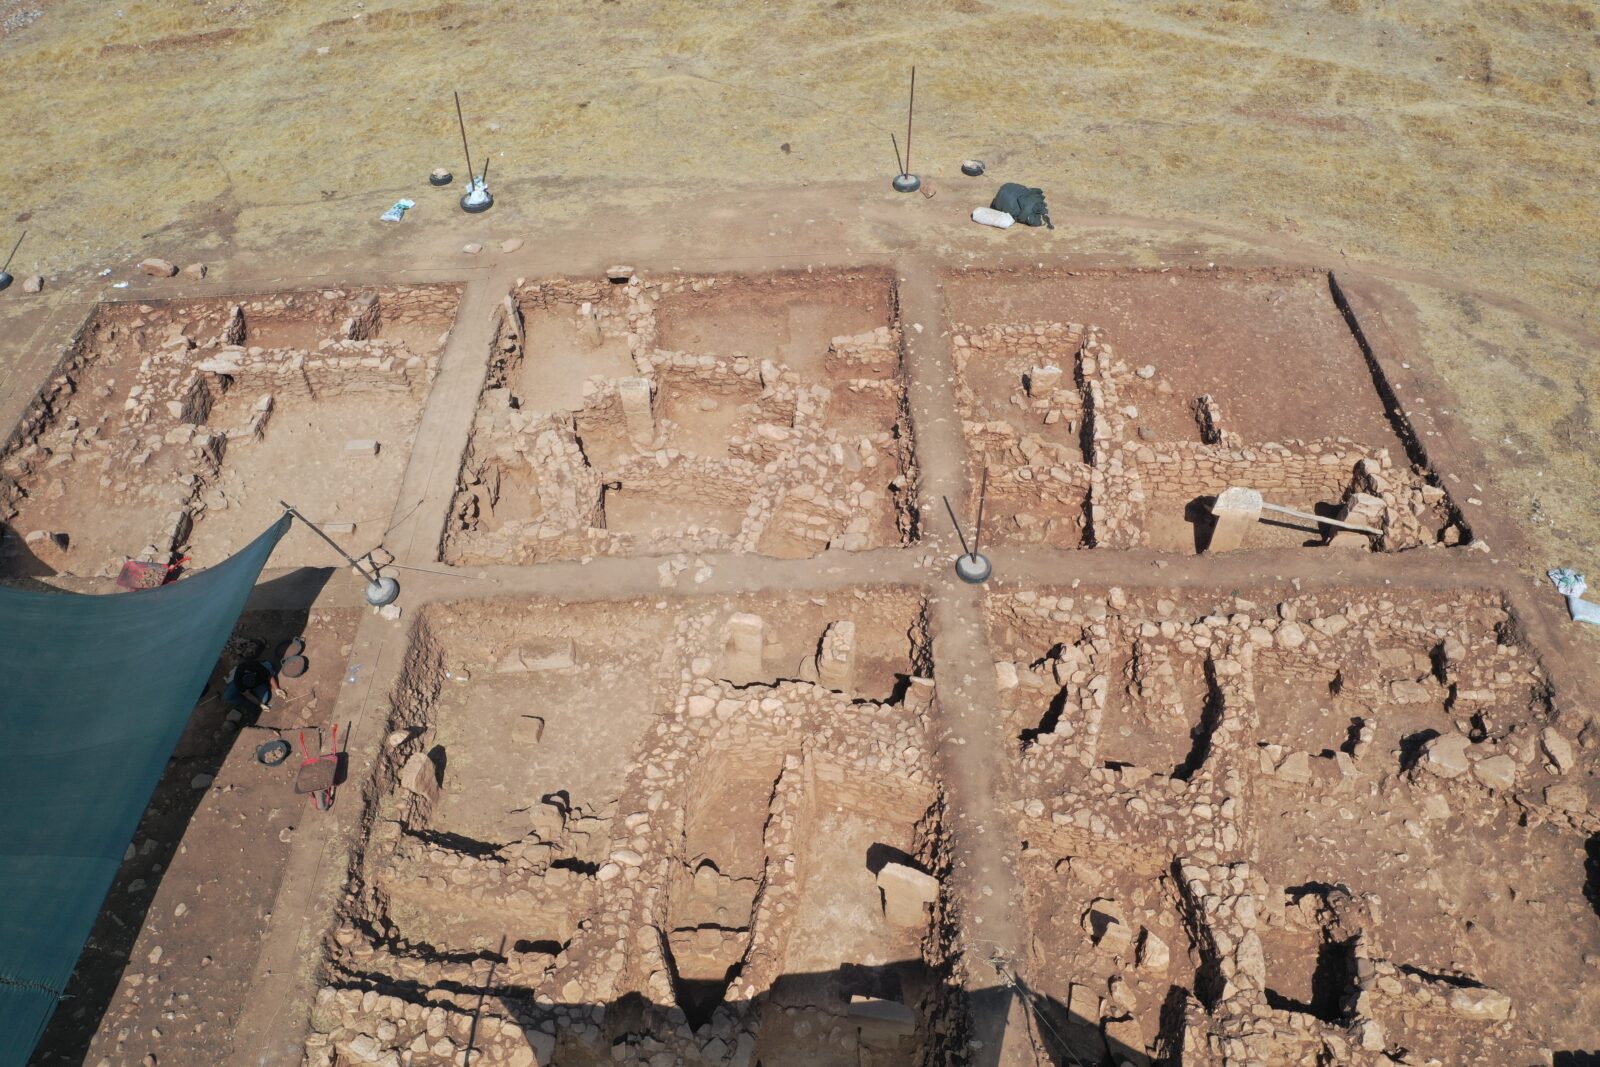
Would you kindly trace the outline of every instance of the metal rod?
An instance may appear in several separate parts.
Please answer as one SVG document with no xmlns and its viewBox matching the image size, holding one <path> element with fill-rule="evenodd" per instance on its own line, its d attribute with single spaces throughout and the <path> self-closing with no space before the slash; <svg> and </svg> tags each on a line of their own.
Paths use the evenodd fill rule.
<svg viewBox="0 0 1600 1067">
<path fill-rule="evenodd" d="M 907 144 L 903 173 L 909 173 L 911 164 L 912 134 L 912 121 L 914 110 L 915 82 L 915 65 L 911 67 L 910 94 L 908 105 Z"/>
<path fill-rule="evenodd" d="M 315 524 L 298 512 L 292 505 L 280 500 L 280 504 L 289 514 L 298 519 L 308 527 L 344 558 L 371 583 L 376 584 L 379 579 L 375 571 L 370 575 L 362 568 L 361 564 Z"/>
<path fill-rule="evenodd" d="M 8 269 L 15 254 L 23 240 L 26 236 L 28 231 L 24 230 L 8 256 L 4 264 L 0 266 L 0 273 Z"/>
<path fill-rule="evenodd" d="M 489 166 L 489 158 L 486 157 L 486 161 L 480 181 L 486 188 L 487 176 Z"/>
<path fill-rule="evenodd" d="M 1263 502 L 1262 510 L 1283 514 L 1317 524 L 1324 524 L 1343 529 L 1375 536 L 1382 536 L 1382 531 L 1377 529 L 1330 518 L 1315 515 L 1279 505 Z"/>
<path fill-rule="evenodd" d="M 903 177 L 906 173 L 898 145 L 897 138 L 893 132 L 891 132 L 891 139 L 894 146 L 897 162 L 897 167 L 900 168 L 899 172 Z"/>
<path fill-rule="evenodd" d="M 458 121 L 468 168 L 469 189 L 474 179 L 474 175 L 467 140 L 458 91 L 454 91 L 455 103 L 458 116 Z"/>
<path fill-rule="evenodd" d="M 970 554 L 964 534 L 960 524 L 947 497 L 942 497 L 943 500 L 962 545 L 964 554 Z"/>
<path fill-rule="evenodd" d="M 976 561 L 980 545 L 987 483 L 987 466 L 984 467 L 982 474 L 979 503 L 976 528 L 971 555 L 975 563 Z"/>
</svg>

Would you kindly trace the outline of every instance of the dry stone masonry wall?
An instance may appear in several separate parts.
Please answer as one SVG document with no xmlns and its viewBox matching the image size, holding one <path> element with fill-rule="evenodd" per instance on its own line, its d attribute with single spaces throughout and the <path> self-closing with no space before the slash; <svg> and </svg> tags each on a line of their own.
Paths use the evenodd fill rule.
<svg viewBox="0 0 1600 1067">
<path fill-rule="evenodd" d="M 658 309 L 686 296 L 737 309 L 747 290 L 770 280 L 702 277 L 648 281 L 634 273 L 622 285 L 558 280 L 521 285 L 501 310 L 494 360 L 465 462 L 444 556 L 450 561 L 524 563 L 602 555 L 737 552 L 802 559 L 830 549 L 859 550 L 906 542 L 914 536 L 915 466 L 900 363 L 900 341 L 887 277 L 880 279 L 886 324 L 863 334 L 837 336 L 797 355 L 805 366 L 790 366 L 763 349 L 729 355 L 658 348 Z M 581 391 L 557 402 L 548 383 L 518 384 L 560 363 L 562 374 L 581 377 Z M 860 279 L 829 275 L 821 281 L 840 285 Z M 583 375 L 585 363 L 601 372 Z"/>
<path fill-rule="evenodd" d="M 1134 367 L 1121 358 L 1099 327 L 1074 323 L 1035 322 L 956 326 L 953 341 L 958 377 L 957 398 L 969 451 L 969 473 L 975 491 L 985 467 L 997 522 L 991 527 L 999 541 L 1060 547 L 1177 548 L 1165 531 L 1184 522 L 1196 523 L 1193 507 L 1233 486 L 1255 489 L 1272 503 L 1374 523 L 1380 537 L 1332 538 L 1331 542 L 1389 551 L 1461 543 L 1466 536 L 1446 493 L 1429 473 L 1392 459 L 1389 449 L 1342 439 L 1247 442 L 1228 428 L 1222 407 L 1209 393 L 1192 398 L 1194 440 L 1164 438 L 1140 423 L 1140 397 L 1171 397 L 1172 390 L 1155 363 Z M 1305 535 L 1325 543 L 1331 539 L 1311 525 Z M 1371 510 L 1362 510 L 1364 497 L 1372 498 Z"/>
<path fill-rule="evenodd" d="M 413 421 L 430 384 L 460 296 L 451 285 L 368 290 L 333 289 L 256 297 L 100 306 L 73 345 L 58 375 L 23 420 L 0 462 L 0 516 L 13 531 L 0 541 L 0 570 L 22 574 L 31 568 L 89 575 L 114 575 L 128 557 L 165 564 L 188 552 L 191 534 L 208 514 L 229 507 L 230 495 L 219 487 L 228 471 L 254 467 L 246 449 L 271 437 L 273 419 L 288 410 L 313 419 L 343 398 L 375 394 L 374 404 L 396 403 L 395 425 Z M 340 426 L 329 425 L 326 436 L 340 444 Z"/>
<path fill-rule="evenodd" d="M 1559 704 L 1499 598 L 1483 593 L 1398 594 L 1339 592 L 1221 595 L 1087 588 L 999 594 L 989 600 L 991 633 L 1000 698 L 1018 729 L 1018 835 L 1025 840 L 1025 884 L 1035 938 L 1049 938 L 1030 959 L 1035 987 L 1089 1013 L 1075 1013 L 1078 1048 L 1138 1064 L 1162 1057 L 1186 1064 L 1397 1063 L 1396 1049 L 1423 1047 L 1440 1062 L 1540 1063 L 1539 1039 L 1519 1024 L 1517 997 L 1446 964 L 1462 947 L 1437 945 L 1431 959 L 1398 958 L 1388 945 L 1406 941 L 1406 901 L 1363 884 L 1357 864 L 1333 850 L 1307 854 L 1302 836 L 1316 827 L 1278 825 L 1278 810 L 1295 802 L 1371 811 L 1356 819 L 1385 820 L 1391 807 L 1417 810 L 1407 841 L 1458 812 L 1491 809 L 1527 828 L 1559 826 L 1575 854 L 1599 824 L 1588 812 L 1599 727 L 1584 711 Z M 1322 1006 L 1294 1005 L 1273 968 L 1308 966 L 1322 944 Z M 1296 932 L 1304 953 L 1274 960 L 1264 946 Z M 1317 872 L 1311 881 L 1268 881 L 1286 865 Z"/>
<path fill-rule="evenodd" d="M 504 798 L 526 827 L 511 840 L 471 840 L 452 828 L 472 799 L 471 752 L 440 743 L 460 731 L 451 717 L 468 714 L 479 732 L 507 721 L 480 700 L 500 702 L 504 681 L 581 692 L 587 676 L 621 667 L 614 657 L 628 638 L 589 629 L 484 663 L 482 635 L 496 612 L 466 607 L 431 609 L 415 625 L 404 674 L 393 695 L 389 742 L 365 799 L 367 835 L 328 944 L 327 981 L 317 998 L 306 1064 L 455 1064 L 472 1041 L 474 1062 L 527 1066 L 534 1063 L 752 1064 L 800 1036 L 818 1051 L 813 1062 L 890 1065 L 923 1058 L 948 1014 L 943 945 L 933 922 L 939 905 L 940 789 L 929 770 L 935 696 L 920 603 L 902 592 L 882 591 L 815 602 L 810 618 L 842 614 L 813 635 L 777 603 L 741 611 L 697 601 L 659 602 L 675 619 L 652 668 L 628 684 L 645 695 L 637 747 L 616 757 L 621 778 L 599 796 L 547 784 L 533 796 Z M 849 878 L 834 866 L 828 833 L 878 834 L 893 827 L 901 845 L 876 874 Z M 587 707 L 540 703 L 536 726 L 521 716 L 507 741 L 531 754 L 580 726 Z M 858 624 L 880 633 L 886 617 L 904 634 L 902 679 L 884 699 L 862 696 L 883 688 L 882 639 L 857 640 Z M 858 964 L 809 974 L 798 989 L 787 988 L 821 948 Z M 581 618 L 626 618 L 643 604 L 580 605 Z M 772 670 L 790 644 L 814 650 L 790 675 Z M 856 900 L 832 903 L 830 882 L 842 878 L 858 886 Z M 868 917 L 867 928 L 841 928 L 829 908 Z"/>
</svg>

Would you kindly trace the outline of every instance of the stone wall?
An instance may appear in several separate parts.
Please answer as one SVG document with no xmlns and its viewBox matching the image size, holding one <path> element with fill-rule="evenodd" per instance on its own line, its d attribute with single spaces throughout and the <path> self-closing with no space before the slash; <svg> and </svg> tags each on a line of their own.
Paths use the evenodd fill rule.
<svg viewBox="0 0 1600 1067">
<path fill-rule="evenodd" d="M 1268 789 L 1317 800 L 1337 794 L 1356 805 L 1383 784 L 1409 792 L 1431 821 L 1494 800 L 1526 822 L 1554 821 L 1592 834 L 1588 790 L 1572 778 L 1580 759 L 1573 734 L 1590 731 L 1586 745 L 1600 744 L 1600 727 L 1579 712 L 1560 710 L 1537 663 L 1518 641 L 1514 620 L 1497 596 L 1475 592 L 1421 597 L 1343 591 L 1296 594 L 1274 604 L 1174 590 L 1133 593 L 1116 589 L 1017 593 L 991 599 L 991 641 L 1001 649 L 1021 643 L 1052 651 L 1041 659 L 1001 659 L 995 671 L 1003 706 L 1038 706 L 1059 689 L 1060 718 L 1023 749 L 1019 834 L 1070 856 L 1115 856 L 1119 869 L 1174 876 L 1181 908 L 1199 952 L 1194 989 L 1163 1038 L 1186 1064 L 1379 1063 L 1388 1044 L 1381 1021 L 1401 1011 L 1442 1014 L 1445 1027 L 1472 1026 L 1467 1043 L 1500 1062 L 1512 1062 L 1537 1042 L 1518 1027 L 1514 1004 L 1465 974 L 1431 981 L 1373 954 L 1371 918 L 1347 900 L 1306 903 L 1317 937 L 1354 945 L 1343 1016 L 1332 1022 L 1267 1006 L 1260 928 L 1302 920 L 1254 870 L 1258 816 L 1249 808 L 1277 805 Z M 1255 693 L 1264 678 L 1326 692 L 1332 678 L 1342 698 L 1377 709 L 1430 704 L 1454 727 L 1425 742 L 1402 780 L 1393 778 L 1397 753 L 1374 752 L 1372 717 L 1347 739 L 1342 726 L 1329 736 L 1329 752 L 1274 743 L 1275 708 L 1258 707 Z M 1119 687 L 1117 727 L 1175 700 L 1172 667 L 1203 664 L 1210 696 L 1179 709 L 1194 725 L 1192 756 L 1178 772 L 1106 761 L 1100 749 L 1112 690 Z"/>
</svg>

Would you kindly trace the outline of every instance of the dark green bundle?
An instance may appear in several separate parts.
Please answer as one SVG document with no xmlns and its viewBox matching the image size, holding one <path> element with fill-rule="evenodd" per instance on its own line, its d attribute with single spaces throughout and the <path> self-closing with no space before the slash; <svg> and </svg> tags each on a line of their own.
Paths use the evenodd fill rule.
<svg viewBox="0 0 1600 1067">
<path fill-rule="evenodd" d="M 1016 183 L 1005 183 L 1000 188 L 991 205 L 992 209 L 1008 213 L 1017 221 L 1029 226 L 1045 225 L 1053 230 L 1043 190 L 1036 188 L 1029 188 Z"/>
</svg>

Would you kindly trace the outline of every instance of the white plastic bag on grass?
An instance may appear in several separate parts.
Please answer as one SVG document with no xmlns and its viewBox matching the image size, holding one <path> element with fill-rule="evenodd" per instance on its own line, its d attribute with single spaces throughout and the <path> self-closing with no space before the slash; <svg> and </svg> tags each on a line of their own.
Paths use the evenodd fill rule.
<svg viewBox="0 0 1600 1067">
<path fill-rule="evenodd" d="M 1546 573 L 1560 593 L 1566 597 L 1570 615 L 1576 621 L 1600 625 L 1600 604 L 1585 600 L 1582 595 L 1586 590 L 1586 583 L 1583 575 L 1568 568 L 1554 568 Z"/>
</svg>

